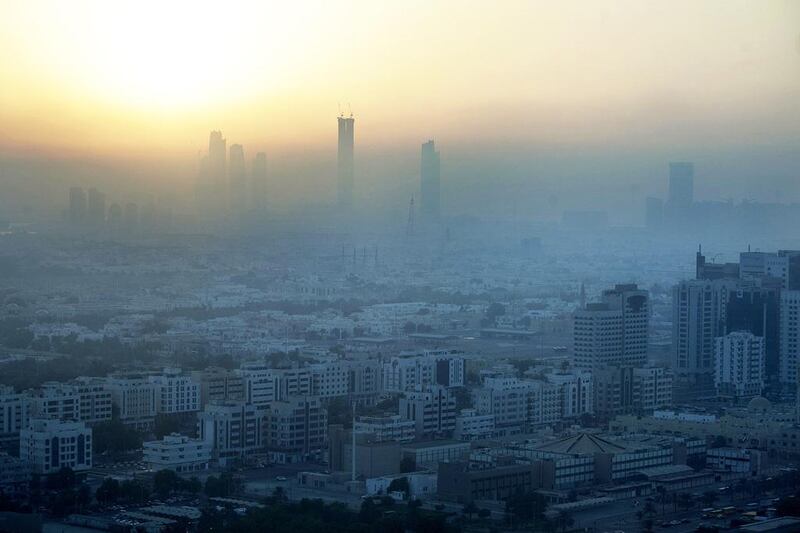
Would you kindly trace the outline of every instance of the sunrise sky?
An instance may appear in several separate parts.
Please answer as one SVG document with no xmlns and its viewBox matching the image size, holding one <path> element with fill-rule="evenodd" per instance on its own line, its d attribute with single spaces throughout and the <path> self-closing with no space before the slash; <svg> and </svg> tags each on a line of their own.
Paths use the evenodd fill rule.
<svg viewBox="0 0 800 533">
<path fill-rule="evenodd" d="M 251 147 L 298 148 L 332 143 L 337 105 L 356 114 L 360 145 L 388 145 L 436 136 L 457 143 L 621 146 L 705 142 L 716 145 L 797 141 L 800 136 L 800 1 L 686 1 L 528 2 L 413 1 L 313 2 L 81 1 L 3 0 L 0 21 L 0 124 L 0 151 L 60 153 L 190 155 L 205 145 L 209 129 L 222 129 L 228 137 Z"/>
</svg>

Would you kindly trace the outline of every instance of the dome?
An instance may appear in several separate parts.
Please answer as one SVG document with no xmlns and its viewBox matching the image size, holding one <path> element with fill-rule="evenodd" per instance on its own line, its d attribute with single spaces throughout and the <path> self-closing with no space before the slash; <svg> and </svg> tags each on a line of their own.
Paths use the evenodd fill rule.
<svg viewBox="0 0 800 533">
<path fill-rule="evenodd" d="M 757 396 L 750 400 L 747 405 L 747 409 L 750 411 L 759 412 L 768 411 L 771 407 L 771 402 L 765 398 L 761 396 Z"/>
</svg>

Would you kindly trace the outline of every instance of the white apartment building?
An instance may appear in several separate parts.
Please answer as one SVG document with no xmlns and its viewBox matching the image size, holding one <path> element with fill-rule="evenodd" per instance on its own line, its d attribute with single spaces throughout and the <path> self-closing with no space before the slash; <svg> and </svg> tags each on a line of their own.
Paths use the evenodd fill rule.
<svg viewBox="0 0 800 533">
<path fill-rule="evenodd" d="M 244 457 L 264 450 L 264 438 L 267 413 L 263 408 L 243 402 L 226 401 L 224 402 L 211 402 L 198 416 L 199 438 L 210 445 L 213 458 L 223 464 L 232 459 Z"/>
<path fill-rule="evenodd" d="M 561 386 L 541 381 L 498 377 L 500 378 L 485 378 L 483 387 L 473 390 L 473 402 L 478 414 L 491 414 L 495 416 L 495 423 L 497 428 L 524 428 L 533 426 L 551 424 L 562 419 L 563 405 Z"/>
<path fill-rule="evenodd" d="M 673 405 L 673 388 L 674 376 L 673 372 L 669 369 L 661 367 L 646 367 L 642 368 L 633 368 L 634 381 L 638 382 L 640 394 L 638 401 L 641 409 L 645 411 L 651 411 Z"/>
<path fill-rule="evenodd" d="M 18 444 L 20 431 L 28 425 L 30 414 L 30 401 L 26 394 L 16 392 L 12 386 L 0 385 L 0 445 L 7 451 L 16 451 Z"/>
<path fill-rule="evenodd" d="M 713 383 L 714 363 L 714 338 L 724 334 L 724 325 L 726 321 L 729 291 L 737 286 L 735 280 L 690 280 L 681 282 L 673 288 L 673 370 L 678 377 L 687 378 L 692 382 L 702 386 Z"/>
<path fill-rule="evenodd" d="M 309 368 L 312 378 L 311 394 L 325 398 L 351 396 L 368 396 L 378 394 L 380 390 L 380 363 L 376 361 L 361 361 L 340 360 L 328 362 L 311 364 Z"/>
<path fill-rule="evenodd" d="M 327 436 L 327 411 L 318 398 L 311 397 L 294 396 L 274 402 L 270 405 L 266 435 L 267 450 L 271 460 L 281 463 L 292 463 L 304 461 L 310 456 L 319 454 L 323 449 Z"/>
<path fill-rule="evenodd" d="M 478 414 L 477 409 L 462 409 L 456 418 L 453 439 L 464 441 L 472 441 L 478 439 L 491 437 L 495 430 L 495 416 L 491 414 Z"/>
<path fill-rule="evenodd" d="M 112 416 L 112 394 L 102 378 L 79 378 L 70 383 L 48 382 L 43 384 L 40 389 L 30 392 L 31 411 L 32 415 L 38 418 L 52 418 L 85 422 L 91 424 L 111 420 Z"/>
<path fill-rule="evenodd" d="M 351 388 L 350 381 L 350 362 L 346 361 L 336 361 L 331 362 L 312 364 L 310 368 L 312 375 L 312 393 L 316 396 L 327 398 L 348 396 Z"/>
<path fill-rule="evenodd" d="M 760 395 L 765 385 L 765 341 L 763 337 L 758 337 L 749 332 L 737 331 L 715 339 L 715 365 L 714 382 L 718 397 L 748 398 Z"/>
<path fill-rule="evenodd" d="M 243 382 L 244 394 L 244 401 L 260 407 L 266 406 L 275 399 L 275 377 L 273 373 L 273 369 L 268 365 L 261 363 L 244 363 L 236 372 L 241 378 Z"/>
<path fill-rule="evenodd" d="M 560 388 L 561 404 L 561 418 L 574 418 L 586 414 L 592 414 L 594 409 L 593 377 L 591 371 L 576 369 L 571 371 L 547 373 L 544 378 L 547 382 Z"/>
<path fill-rule="evenodd" d="M 179 369 L 165 369 L 163 375 L 149 376 L 149 380 L 156 388 L 156 409 L 158 414 L 179 414 L 199 411 L 201 394 L 199 382 L 187 374 L 183 374 Z"/>
<path fill-rule="evenodd" d="M 158 397 L 158 387 L 145 376 L 133 376 L 131 377 L 108 377 L 106 382 L 112 394 L 113 404 L 117 407 L 120 420 L 125 423 L 140 428 L 146 428 L 152 425 L 157 413 Z"/>
<path fill-rule="evenodd" d="M 415 354 L 406 354 L 394 357 L 383 363 L 382 368 L 382 374 L 383 390 L 390 392 L 400 392 L 413 391 L 433 385 L 439 385 L 449 387 L 463 386 L 465 377 L 465 365 L 464 358 L 459 355 L 453 354 L 446 350 L 430 350 Z"/>
<path fill-rule="evenodd" d="M 79 398 L 79 420 L 91 424 L 112 420 L 113 404 L 112 394 L 110 390 L 107 386 L 104 378 L 91 377 L 78 377 L 69 384 L 77 391 Z"/>
<path fill-rule="evenodd" d="M 373 435 L 375 442 L 385 442 L 389 441 L 402 442 L 409 442 L 415 440 L 416 424 L 413 420 L 407 420 L 398 415 L 389 415 L 387 416 L 363 416 L 359 417 L 354 426 L 356 433 L 368 433 Z"/>
<path fill-rule="evenodd" d="M 209 441 L 202 439 L 193 439 L 177 433 L 173 433 L 158 440 L 143 443 L 144 459 L 150 469 L 154 471 L 169 469 L 179 474 L 191 473 L 206 470 L 211 459 L 212 446 Z"/>
<path fill-rule="evenodd" d="M 779 318 L 780 316 L 779 333 L 780 337 L 779 350 L 779 379 L 782 384 L 792 387 L 796 386 L 798 382 L 798 354 L 800 354 L 800 290 L 787 290 L 781 292 Z"/>
<path fill-rule="evenodd" d="M 261 407 L 266 407 L 271 402 L 284 399 L 290 396 L 312 395 L 312 385 L 313 381 L 311 369 L 307 368 L 275 369 L 264 363 L 249 362 L 242 364 L 237 373 L 243 381 L 245 401 Z"/>
<path fill-rule="evenodd" d="M 451 434 L 455 428 L 456 408 L 456 399 L 447 387 L 435 385 L 424 391 L 407 392 L 400 400 L 399 407 L 400 416 L 407 420 L 412 420 L 415 424 L 415 434 L 417 438 L 433 437 Z"/>
<path fill-rule="evenodd" d="M 31 419 L 29 426 L 20 431 L 20 458 L 30 464 L 35 472 L 41 474 L 49 474 L 57 472 L 63 467 L 68 467 L 77 472 L 88 470 L 92 467 L 92 431 L 83 422 L 69 421 L 64 421 L 56 419 Z"/>
</svg>

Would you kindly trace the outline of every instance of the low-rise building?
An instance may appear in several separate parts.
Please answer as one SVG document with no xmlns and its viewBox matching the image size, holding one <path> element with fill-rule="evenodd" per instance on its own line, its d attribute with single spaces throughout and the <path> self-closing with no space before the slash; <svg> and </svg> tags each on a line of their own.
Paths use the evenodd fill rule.
<svg viewBox="0 0 800 533">
<path fill-rule="evenodd" d="M 495 416 L 492 414 L 478 414 L 477 409 L 462 409 L 456 418 L 453 438 L 457 440 L 468 441 L 491 437 L 495 430 Z"/>
<path fill-rule="evenodd" d="M 534 470 L 531 464 L 502 464 L 495 466 L 478 466 L 467 461 L 455 461 L 439 464 L 437 481 L 438 495 L 442 499 L 465 504 L 478 500 L 490 500 L 501 501 L 515 494 L 531 492 L 535 487 Z"/>
<path fill-rule="evenodd" d="M 164 437 L 160 440 L 146 442 L 143 444 L 144 460 L 150 469 L 156 471 L 169 468 L 179 474 L 191 473 L 206 470 L 211 459 L 211 442 L 203 439 L 193 439 L 177 433 L 173 433 Z"/>
<path fill-rule="evenodd" d="M 706 453 L 706 464 L 707 468 L 717 471 L 753 475 L 759 474 L 766 465 L 766 454 L 758 450 L 726 447 L 719 448 L 709 448 Z"/>
<path fill-rule="evenodd" d="M 465 442 L 442 440 L 418 442 L 404 445 L 401 449 L 401 456 L 403 460 L 412 461 L 416 469 L 426 468 L 434 470 L 443 462 L 461 460 L 469 456 L 471 447 L 470 443 Z"/>
<path fill-rule="evenodd" d="M 12 456 L 6 453 L 0 453 L 0 488 L 4 493 L 15 492 L 27 492 L 29 489 L 29 483 L 31 479 L 31 465 L 22 459 Z"/>
<path fill-rule="evenodd" d="M 356 433 L 368 433 L 374 436 L 373 441 L 378 442 L 392 441 L 399 442 L 409 442 L 413 441 L 415 437 L 416 425 L 414 421 L 404 419 L 399 415 L 387 415 L 383 416 L 360 416 L 354 425 Z"/>
</svg>

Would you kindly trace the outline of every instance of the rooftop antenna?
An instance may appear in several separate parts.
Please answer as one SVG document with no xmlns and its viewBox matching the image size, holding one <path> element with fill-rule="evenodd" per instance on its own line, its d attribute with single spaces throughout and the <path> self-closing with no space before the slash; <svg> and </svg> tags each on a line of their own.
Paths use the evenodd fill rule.
<svg viewBox="0 0 800 533">
<path fill-rule="evenodd" d="M 339 116 L 342 117 L 344 116 L 341 108 L 341 104 L 339 103 L 337 103 L 338 113 L 339 111 Z"/>
<path fill-rule="evenodd" d="M 351 103 L 348 103 L 348 107 L 349 113 L 350 118 L 354 117 L 353 116 L 352 110 L 350 104 Z"/>
</svg>

